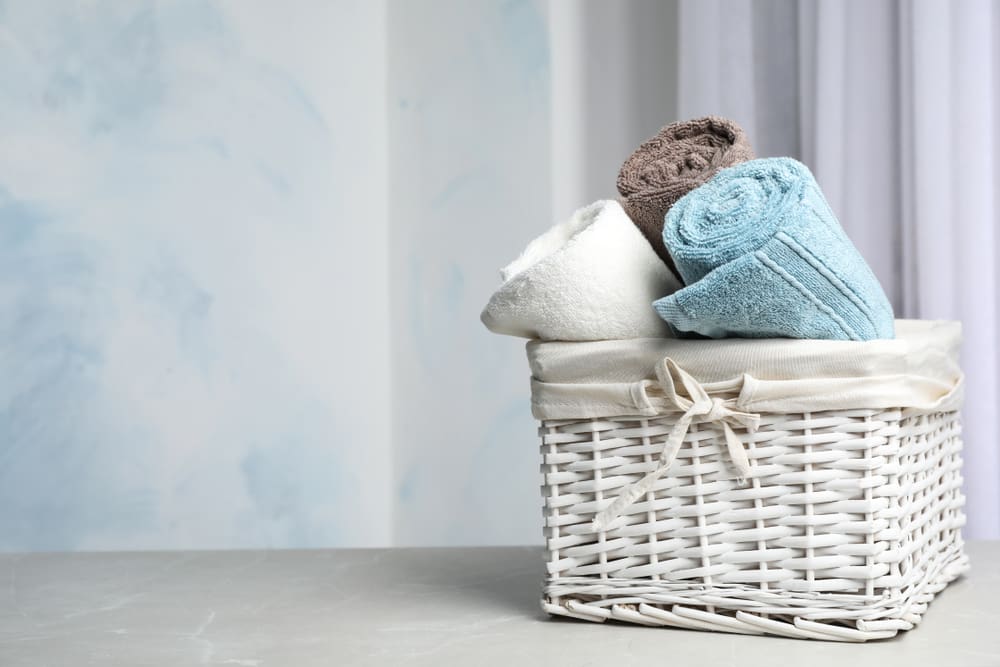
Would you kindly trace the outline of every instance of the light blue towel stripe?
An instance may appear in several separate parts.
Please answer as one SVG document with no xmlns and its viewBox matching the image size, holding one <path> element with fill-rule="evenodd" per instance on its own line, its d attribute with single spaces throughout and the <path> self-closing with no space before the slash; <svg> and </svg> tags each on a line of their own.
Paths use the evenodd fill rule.
<svg viewBox="0 0 1000 667">
<path fill-rule="evenodd" d="M 857 307 L 851 298 L 854 294 L 847 290 L 840 288 L 829 279 L 830 273 L 817 271 L 804 254 L 794 250 L 781 239 L 775 238 L 757 253 L 766 255 L 771 261 L 780 266 L 789 274 L 796 277 L 796 281 L 805 289 L 809 290 L 813 297 L 823 304 L 840 304 L 835 312 L 848 326 L 851 340 L 862 340 L 867 337 L 871 337 L 875 330 L 866 313 Z"/>
<path fill-rule="evenodd" d="M 862 301 L 851 287 L 845 283 L 828 267 L 819 261 L 808 249 L 797 242 L 793 237 L 782 231 L 776 234 L 775 238 L 781 241 L 811 265 L 814 270 L 832 283 L 839 292 L 849 298 L 856 308 L 861 311 L 868 320 L 874 327 L 875 317 L 870 308 Z"/>
<path fill-rule="evenodd" d="M 859 340 L 859 334 L 847 322 L 830 307 L 825 304 L 816 294 L 814 290 L 806 286 L 764 253 L 763 251 L 758 251 L 754 254 L 760 262 L 797 290 L 818 309 L 825 314 L 838 325 L 848 339 L 853 340 Z"/>
</svg>

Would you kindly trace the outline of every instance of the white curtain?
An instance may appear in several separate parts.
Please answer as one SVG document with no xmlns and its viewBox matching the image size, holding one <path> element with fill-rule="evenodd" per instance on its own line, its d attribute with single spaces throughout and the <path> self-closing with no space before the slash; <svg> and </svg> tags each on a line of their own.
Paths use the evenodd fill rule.
<svg viewBox="0 0 1000 667">
<path fill-rule="evenodd" d="M 1000 303 L 997 262 L 1000 257 L 1000 206 L 995 189 L 1000 171 L 1000 5 L 986 0 L 804 2 L 680 0 L 678 34 L 678 118 L 714 113 L 732 117 L 747 129 L 760 156 L 792 155 L 809 164 L 848 233 L 874 268 L 901 317 L 961 319 L 965 327 L 964 366 L 967 377 L 967 401 L 964 413 L 965 467 L 969 537 L 1000 537 L 1000 431 L 997 340 Z"/>
</svg>

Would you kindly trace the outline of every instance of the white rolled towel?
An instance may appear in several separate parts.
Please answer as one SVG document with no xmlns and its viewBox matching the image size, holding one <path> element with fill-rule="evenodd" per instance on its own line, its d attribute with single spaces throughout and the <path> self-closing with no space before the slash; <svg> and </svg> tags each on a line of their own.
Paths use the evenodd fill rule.
<svg viewBox="0 0 1000 667">
<path fill-rule="evenodd" d="M 681 285 L 616 201 L 603 199 L 576 211 L 568 221 L 557 225 L 530 243 L 519 258 L 501 270 L 502 285 L 493 295 L 480 317 L 492 332 L 535 339 L 572 341 L 670 337 L 670 330 L 652 307 L 652 302 L 679 289 Z"/>
</svg>

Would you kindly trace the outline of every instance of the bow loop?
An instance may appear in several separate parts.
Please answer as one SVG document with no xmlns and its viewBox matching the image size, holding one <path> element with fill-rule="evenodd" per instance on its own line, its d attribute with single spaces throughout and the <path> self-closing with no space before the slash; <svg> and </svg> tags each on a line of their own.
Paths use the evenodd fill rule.
<svg viewBox="0 0 1000 667">
<path fill-rule="evenodd" d="M 682 413 L 668 435 L 655 469 L 639 480 L 626 486 L 615 500 L 594 518 L 592 527 L 595 532 L 601 532 L 628 507 L 651 489 L 654 483 L 668 471 L 678 453 L 691 424 L 695 421 L 721 424 L 728 454 L 739 473 L 738 481 L 742 484 L 750 474 L 750 464 L 744 446 L 733 430 L 734 426 L 743 428 L 752 433 L 758 429 L 760 418 L 758 414 L 734 410 L 730 401 L 717 397 L 711 397 L 698 381 L 668 357 L 657 364 L 656 374 L 664 393 Z M 680 394 L 678 388 L 683 388 L 687 396 Z"/>
</svg>

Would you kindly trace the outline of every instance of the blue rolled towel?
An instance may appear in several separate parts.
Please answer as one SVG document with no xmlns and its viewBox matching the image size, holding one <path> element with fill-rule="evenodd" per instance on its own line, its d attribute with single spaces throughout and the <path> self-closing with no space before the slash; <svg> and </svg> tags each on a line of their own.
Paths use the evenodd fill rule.
<svg viewBox="0 0 1000 667">
<path fill-rule="evenodd" d="M 780 337 L 847 340 L 865 340 L 894 338 L 893 310 L 873 272 L 845 234 L 807 166 L 787 157 L 752 160 L 718 172 L 711 180 L 682 197 L 667 213 L 662 237 L 687 287 L 653 303 L 660 316 L 680 332 L 694 332 L 711 337 Z"/>
</svg>

